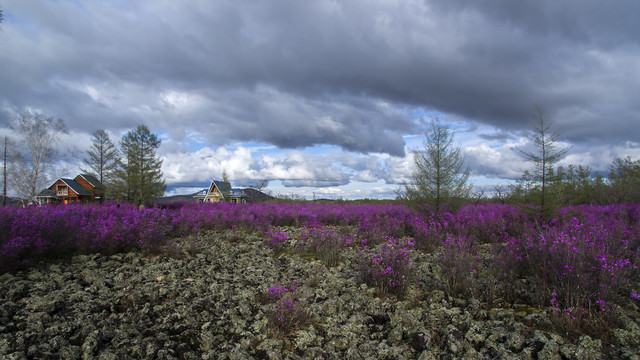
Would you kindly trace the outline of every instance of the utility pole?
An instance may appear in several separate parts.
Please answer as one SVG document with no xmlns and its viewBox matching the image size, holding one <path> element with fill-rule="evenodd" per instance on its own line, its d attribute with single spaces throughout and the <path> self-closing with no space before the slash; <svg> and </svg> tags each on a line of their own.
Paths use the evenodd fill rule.
<svg viewBox="0 0 640 360">
<path fill-rule="evenodd" d="M 7 137 L 5 134 L 4 143 L 4 147 L 3 168 L 3 199 L 2 206 L 6 206 L 7 188 L 7 164 L 6 166 L 7 158 Z"/>
</svg>

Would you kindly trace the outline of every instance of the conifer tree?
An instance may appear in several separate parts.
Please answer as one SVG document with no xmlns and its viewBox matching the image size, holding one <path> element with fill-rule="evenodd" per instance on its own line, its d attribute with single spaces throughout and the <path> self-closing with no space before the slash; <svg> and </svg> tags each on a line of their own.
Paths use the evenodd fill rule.
<svg viewBox="0 0 640 360">
<path fill-rule="evenodd" d="M 151 133 L 145 125 L 140 125 L 123 136 L 120 143 L 122 156 L 116 174 L 115 180 L 111 185 L 111 193 L 116 197 L 139 204 L 150 202 L 163 195 L 166 188 L 161 168 L 162 164 L 162 160 L 156 155 L 156 151 L 161 142 L 155 134 Z"/>
<path fill-rule="evenodd" d="M 553 180 L 553 171 L 554 165 L 568 152 L 569 147 L 558 148 L 558 140 L 561 134 L 556 131 L 551 131 L 551 124 L 546 118 L 540 106 L 534 103 L 535 110 L 532 115 L 534 122 L 533 133 L 529 138 L 535 145 L 535 151 L 526 151 L 522 149 L 518 149 L 526 159 L 534 162 L 535 168 L 533 174 L 535 179 L 540 185 L 541 194 L 540 199 L 541 211 L 546 212 L 548 203 L 545 200 L 548 194 L 546 193 L 548 181 Z"/>
<path fill-rule="evenodd" d="M 118 166 L 119 156 L 118 151 L 106 131 L 99 129 L 92 136 L 92 145 L 83 161 L 89 169 L 82 169 L 82 171 L 94 176 L 100 181 L 101 186 L 96 189 L 102 203 L 105 198 L 105 188 L 112 180 Z"/>
<path fill-rule="evenodd" d="M 628 156 L 624 158 L 617 158 L 611 166 L 608 178 L 610 184 L 612 200 L 618 203 L 636 203 L 640 202 L 640 160 L 633 160 Z"/>
<path fill-rule="evenodd" d="M 459 147 L 455 147 L 453 143 L 454 132 L 437 119 L 431 122 L 431 131 L 426 135 L 424 150 L 415 152 L 414 157 L 416 168 L 413 174 L 413 185 L 405 185 L 406 199 L 413 204 L 427 203 L 431 205 L 438 211 L 443 204 L 454 205 L 469 196 L 471 188 L 467 183 L 469 175 L 469 169 L 463 169 L 464 160 Z"/>
</svg>

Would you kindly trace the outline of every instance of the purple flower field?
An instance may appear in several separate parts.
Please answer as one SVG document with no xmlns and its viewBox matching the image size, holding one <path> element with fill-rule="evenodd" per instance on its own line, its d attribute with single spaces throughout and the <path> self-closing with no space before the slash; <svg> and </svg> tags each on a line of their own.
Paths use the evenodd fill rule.
<svg viewBox="0 0 640 360">
<path fill-rule="evenodd" d="M 424 290 L 425 285 L 415 275 L 416 253 L 434 254 L 442 280 L 440 284 L 431 284 L 451 296 L 478 299 L 490 308 L 497 304 L 523 304 L 544 310 L 565 334 L 587 331 L 598 325 L 615 326 L 615 314 L 622 308 L 637 307 L 640 297 L 640 205 L 582 206 L 560 208 L 552 219 L 535 218 L 510 205 L 466 205 L 456 212 L 427 215 L 419 214 L 402 205 L 249 204 L 178 204 L 142 209 L 129 205 L 116 203 L 105 205 L 75 205 L 25 208 L 5 207 L 0 209 L 0 272 L 13 272 L 28 268 L 41 261 L 98 253 L 105 255 L 137 251 L 152 255 L 160 253 L 178 239 L 196 238 L 202 232 L 213 230 L 255 235 L 264 238 L 264 246 L 278 253 L 295 253 L 321 260 L 328 269 L 345 260 L 340 256 L 346 248 L 356 251 L 360 259 L 349 264 L 358 272 L 362 284 L 375 288 L 377 296 L 390 296 L 402 300 L 412 288 Z M 268 297 L 275 305 L 271 318 L 273 333 L 284 337 L 305 323 L 304 297 L 296 292 L 295 284 L 265 284 L 269 289 Z"/>
</svg>

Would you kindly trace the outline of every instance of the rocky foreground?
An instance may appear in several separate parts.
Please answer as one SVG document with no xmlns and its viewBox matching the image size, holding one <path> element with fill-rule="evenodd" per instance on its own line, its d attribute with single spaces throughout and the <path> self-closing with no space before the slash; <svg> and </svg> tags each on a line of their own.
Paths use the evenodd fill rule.
<svg viewBox="0 0 640 360">
<path fill-rule="evenodd" d="M 339 265 L 328 269 L 312 257 L 286 252 L 276 256 L 260 236 L 212 232 L 200 237 L 198 244 L 182 239 L 173 250 L 162 256 L 148 256 L 138 253 L 78 256 L 69 261 L 40 264 L 26 271 L 0 276 L 0 359 L 126 359 L 130 358 L 171 359 L 438 359 L 456 358 L 477 359 L 588 359 L 610 358 L 640 359 L 640 318 L 638 310 L 631 303 L 620 321 L 620 328 L 609 331 L 609 336 L 601 340 L 585 335 L 569 338 L 559 335 L 544 309 L 516 306 L 509 308 L 490 308 L 474 299 L 453 299 L 437 288 L 441 282 L 432 255 L 415 252 L 413 259 L 418 282 L 402 301 L 390 296 L 378 296 L 375 290 L 361 283 L 355 265 L 359 256 L 355 250 L 346 250 Z M 275 304 L 264 300 L 268 287 L 293 282 L 308 295 L 299 305 L 309 311 L 309 324 L 285 337 L 271 336 L 268 315 Z"/>
</svg>

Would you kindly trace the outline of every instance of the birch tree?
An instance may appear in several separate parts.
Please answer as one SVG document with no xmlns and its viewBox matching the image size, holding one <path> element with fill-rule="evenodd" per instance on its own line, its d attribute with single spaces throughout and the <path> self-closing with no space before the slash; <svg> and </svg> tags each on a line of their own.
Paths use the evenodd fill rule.
<svg viewBox="0 0 640 360">
<path fill-rule="evenodd" d="M 63 120 L 47 116 L 37 112 L 26 111 L 17 115 L 11 128 L 16 134 L 18 139 L 14 142 L 15 147 L 9 151 L 10 157 L 9 177 L 8 181 L 14 191 L 23 199 L 29 202 L 34 200 L 35 196 L 48 185 L 52 178 L 53 165 L 59 158 L 56 149 L 60 136 L 68 132 Z"/>
</svg>

